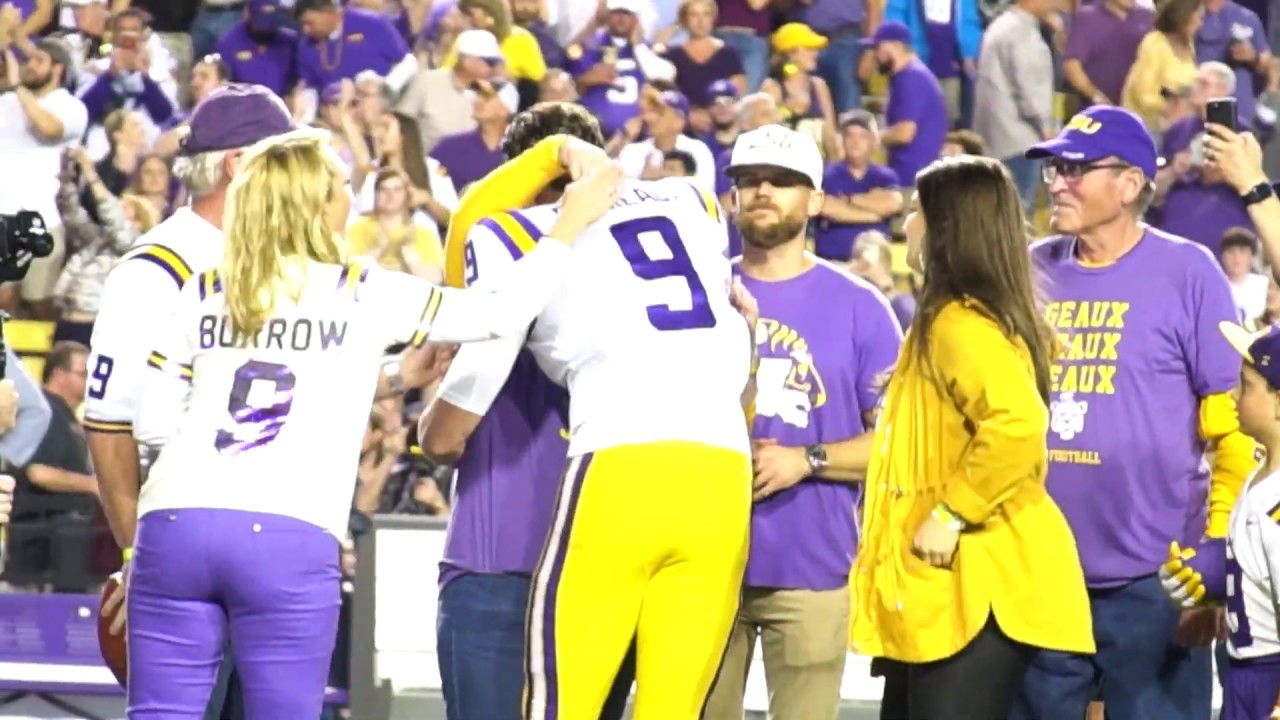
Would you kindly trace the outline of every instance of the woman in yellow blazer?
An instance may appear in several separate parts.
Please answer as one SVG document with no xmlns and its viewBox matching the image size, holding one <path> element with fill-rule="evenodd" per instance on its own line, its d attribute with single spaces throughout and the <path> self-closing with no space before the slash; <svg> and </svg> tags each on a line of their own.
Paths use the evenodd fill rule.
<svg viewBox="0 0 1280 720">
<path fill-rule="evenodd" d="M 1009 174 L 997 160 L 963 156 L 938 160 L 918 175 L 916 197 L 905 221 L 909 264 L 924 276 L 918 310 L 887 388 L 867 470 L 864 533 L 852 577 L 855 599 L 852 644 L 857 653 L 874 656 L 886 680 L 883 717 L 909 717 L 913 720 L 997 720 L 1007 718 L 1030 659 L 1036 648 L 1091 654 L 1094 650 L 1089 603 L 1073 536 L 1063 515 L 1046 491 L 1049 371 L 1054 337 L 1036 304 L 1020 200 Z"/>
<path fill-rule="evenodd" d="M 1194 49 L 1195 38 L 1203 18 L 1202 0 L 1167 0 L 1160 7 L 1154 22 L 1154 28 L 1142 39 L 1122 91 L 1121 104 L 1141 117 L 1148 128 L 1156 132 L 1163 131 L 1165 123 L 1162 115 L 1167 102 L 1162 90 L 1174 90 L 1194 83 L 1198 75 Z"/>
</svg>

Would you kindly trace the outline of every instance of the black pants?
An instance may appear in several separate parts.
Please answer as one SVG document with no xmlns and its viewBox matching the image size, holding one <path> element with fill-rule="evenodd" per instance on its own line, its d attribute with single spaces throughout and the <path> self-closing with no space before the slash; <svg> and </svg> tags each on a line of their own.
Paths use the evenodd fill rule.
<svg viewBox="0 0 1280 720">
<path fill-rule="evenodd" d="M 979 634 L 958 654 L 940 661 L 922 664 L 911 664 L 880 658 L 873 661 L 872 674 L 884 677 L 885 683 L 879 720 L 1006 720 L 1035 649 L 1007 638 L 991 616 Z"/>
</svg>

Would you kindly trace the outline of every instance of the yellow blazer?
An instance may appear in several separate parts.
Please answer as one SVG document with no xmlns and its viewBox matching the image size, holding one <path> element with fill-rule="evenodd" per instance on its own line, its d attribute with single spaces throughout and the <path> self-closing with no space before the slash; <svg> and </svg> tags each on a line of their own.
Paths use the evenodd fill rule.
<svg viewBox="0 0 1280 720">
<path fill-rule="evenodd" d="M 1088 596 L 1074 538 L 1064 516 L 1046 491 L 1048 412 L 1038 393 L 1030 357 L 1023 342 L 1010 339 L 974 302 L 952 302 L 940 311 L 930 331 L 929 354 L 932 373 L 915 360 L 916 325 L 908 332 L 897 366 L 888 385 L 867 477 L 864 535 L 851 579 L 855 599 L 851 638 L 856 653 L 916 663 L 942 660 L 964 649 L 993 614 L 1001 630 L 1012 639 L 1039 648 L 1086 653 L 1095 652 Z M 940 501 L 976 527 L 961 535 L 951 570 L 936 569 L 910 554 L 916 530 Z"/>
<path fill-rule="evenodd" d="M 1122 106 L 1140 116 L 1149 128 L 1161 127 L 1161 114 L 1167 102 L 1161 94 L 1161 88 L 1173 89 L 1194 83 L 1198 75 L 1198 70 L 1194 59 L 1183 58 L 1177 54 L 1164 33 L 1153 30 L 1145 35 L 1138 47 L 1136 58 L 1128 73 L 1120 101 Z"/>
</svg>

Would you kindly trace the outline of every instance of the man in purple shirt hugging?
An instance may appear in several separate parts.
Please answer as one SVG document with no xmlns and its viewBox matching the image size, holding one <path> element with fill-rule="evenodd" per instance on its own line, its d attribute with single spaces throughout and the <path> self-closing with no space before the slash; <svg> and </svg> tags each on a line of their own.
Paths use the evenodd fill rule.
<svg viewBox="0 0 1280 720">
<path fill-rule="evenodd" d="M 1205 536 L 1222 537 L 1233 502 L 1253 464 L 1253 442 L 1241 434 L 1231 393 L 1239 377 L 1241 358 L 1219 337 L 1218 324 L 1236 317 L 1230 288 L 1214 257 L 1199 244 L 1146 226 L 1141 219 L 1153 196 L 1157 157 L 1155 145 L 1137 115 L 1112 106 L 1094 106 L 1073 117 L 1058 136 L 1030 148 L 1027 158 L 1044 160 L 1043 175 L 1052 199 L 1054 235 L 1031 246 L 1051 298 L 1045 312 L 1064 349 L 1051 374 L 1048 490 L 1072 526 L 1089 590 L 1098 652 L 1093 657 L 1043 651 L 1033 657 L 1014 719 L 1080 720 L 1099 686 L 1109 719 L 1203 720 L 1211 715 L 1211 672 L 1209 649 L 1221 619 L 1214 609 L 1181 612 L 1166 599 L 1157 574 L 1172 541 L 1194 546 Z M 1203 462 L 1208 452 L 1214 454 L 1211 474 Z"/>
<path fill-rule="evenodd" d="M 438 653 L 447 720 L 521 720 L 525 674 L 525 622 L 532 575 L 548 535 L 568 448 L 566 432 L 568 393 L 543 373 L 530 353 L 522 350 L 513 366 L 501 343 L 481 343 L 456 356 L 419 428 L 422 450 L 432 461 L 456 465 L 454 504 L 440 570 Z M 466 278 L 446 278 L 454 286 L 478 286 L 507 271 L 542 235 L 519 210 L 512 210 L 482 219 L 467 235 Z M 603 149 L 604 141 L 598 122 L 577 105 L 545 102 L 517 115 L 502 145 L 507 158 L 514 158 L 550 134 L 564 133 Z M 635 672 L 633 654 L 625 663 L 601 714 L 602 720 L 621 719 Z M 560 192 L 551 188 L 535 199 L 539 203 L 555 201 Z"/>
<path fill-rule="evenodd" d="M 760 311 L 756 340 L 759 358 L 753 439 L 758 447 L 750 548 L 741 606 L 722 666 L 704 713 L 704 720 L 741 720 L 747 672 L 758 634 L 761 638 L 770 698 L 770 716 L 776 720 L 805 720 L 836 717 L 847 647 L 850 603 L 848 583 L 857 540 L 855 509 L 859 501 L 861 474 L 829 465 L 824 445 L 865 435 L 873 426 L 882 375 L 895 364 L 902 333 L 884 297 L 868 283 L 806 252 L 806 226 L 823 206 L 821 155 L 811 137 L 772 124 L 744 134 L 735 146 L 728 172 L 735 184 L 735 220 L 745 243 L 737 269 L 747 289 L 757 298 Z M 758 152 L 761 147 L 781 148 L 775 155 Z M 771 143 L 760 142 L 761 135 L 774 137 Z"/>
</svg>

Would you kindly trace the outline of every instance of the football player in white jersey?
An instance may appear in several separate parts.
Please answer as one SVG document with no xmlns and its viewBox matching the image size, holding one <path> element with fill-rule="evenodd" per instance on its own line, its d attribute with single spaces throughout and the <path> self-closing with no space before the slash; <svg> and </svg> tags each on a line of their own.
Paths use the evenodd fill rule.
<svg viewBox="0 0 1280 720">
<path fill-rule="evenodd" d="M 532 720 L 597 718 L 633 638 L 638 639 L 636 720 L 696 720 L 716 671 L 737 607 L 749 531 L 751 471 L 743 402 L 752 372 L 751 300 L 736 286 L 731 294 L 725 222 L 713 197 L 685 179 L 628 182 L 615 208 L 587 231 L 574 253 L 575 270 L 525 336 L 485 344 L 486 361 L 469 354 L 470 376 L 449 386 L 450 403 L 483 414 L 496 396 L 522 346 L 527 346 L 548 378 L 570 390 L 569 463 L 560 487 L 544 554 L 534 572 L 528 620 L 526 717 Z M 467 238 L 467 266 L 476 287 L 502 282 L 527 261 L 521 237 L 540 234 L 556 217 L 557 205 L 541 205 L 476 224 Z M 509 132 L 556 132 L 542 124 L 515 124 Z M 528 147 L 538 138 L 507 138 L 507 142 Z"/>
<path fill-rule="evenodd" d="M 1280 719 L 1280 329 L 1272 328 L 1256 336 L 1237 324 L 1223 322 L 1222 333 L 1245 359 L 1236 398 L 1241 429 L 1265 449 L 1267 461 L 1249 480 L 1231 512 L 1227 541 L 1207 541 L 1195 549 L 1181 550 L 1175 543 L 1170 549 L 1170 560 L 1159 572 L 1168 595 L 1185 608 L 1225 600 L 1230 668 L 1225 672 L 1221 720 L 1247 720 Z"/>
<path fill-rule="evenodd" d="M 569 245 L 617 200 L 621 169 L 608 165 L 567 187 L 566 201 L 537 249 L 500 284 L 477 290 L 440 289 L 416 277 L 347 263 L 340 236 L 350 205 L 345 169 L 323 133 L 301 130 L 265 140 L 244 153 L 228 194 L 225 256 L 218 268 L 202 272 L 181 290 L 169 326 L 150 355 L 133 432 L 140 442 L 163 447 L 138 500 L 139 523 L 127 598 L 130 660 L 129 717 L 200 718 L 225 637 L 232 639 L 248 720 L 318 717 L 339 617 L 339 539 L 345 536 L 364 421 L 375 393 L 377 367 L 385 347 L 400 342 L 471 342 L 523 331 L 575 268 Z"/>
</svg>

